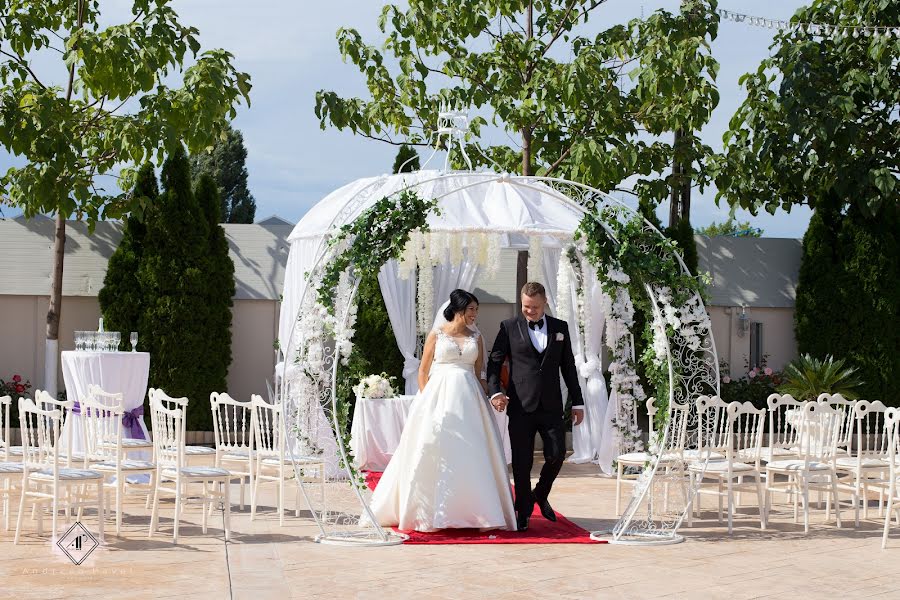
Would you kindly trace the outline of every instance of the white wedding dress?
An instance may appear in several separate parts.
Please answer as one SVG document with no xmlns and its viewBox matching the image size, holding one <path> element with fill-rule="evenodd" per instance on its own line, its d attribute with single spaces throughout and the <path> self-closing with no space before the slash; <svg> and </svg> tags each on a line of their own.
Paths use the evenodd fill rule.
<svg viewBox="0 0 900 600">
<path fill-rule="evenodd" d="M 493 414 L 473 369 L 479 353 L 478 333 L 469 336 L 460 344 L 438 328 L 433 361 L 427 385 L 414 400 L 398 445 L 373 494 L 370 505 L 375 518 L 380 525 L 425 532 L 451 528 L 516 529 L 516 520 L 503 448 Z"/>
</svg>

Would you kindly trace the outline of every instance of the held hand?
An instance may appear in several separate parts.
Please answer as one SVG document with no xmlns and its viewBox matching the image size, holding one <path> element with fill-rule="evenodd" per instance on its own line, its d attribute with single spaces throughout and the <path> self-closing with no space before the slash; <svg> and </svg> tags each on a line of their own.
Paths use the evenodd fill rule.
<svg viewBox="0 0 900 600">
<path fill-rule="evenodd" d="M 498 395 L 491 400 L 491 404 L 498 412 L 502 412 L 506 407 L 508 403 L 508 398 L 504 395 Z"/>
<path fill-rule="evenodd" d="M 581 424 L 584 419 L 584 412 L 583 408 L 572 408 L 572 417 L 573 425 L 577 425 Z"/>
</svg>

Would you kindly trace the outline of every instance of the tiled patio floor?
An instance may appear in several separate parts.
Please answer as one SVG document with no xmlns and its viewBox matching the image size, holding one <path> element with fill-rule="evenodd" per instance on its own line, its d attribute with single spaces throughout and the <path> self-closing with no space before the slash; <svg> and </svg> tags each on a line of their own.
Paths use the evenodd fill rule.
<svg viewBox="0 0 900 600">
<path fill-rule="evenodd" d="M 282 528 L 272 510 L 274 495 L 271 488 L 261 496 L 265 508 L 251 523 L 248 510 L 232 512 L 232 541 L 224 543 L 221 512 L 214 515 L 208 535 L 201 535 L 199 510 L 188 511 L 177 548 L 171 544 L 172 506 L 165 506 L 160 534 L 148 541 L 149 517 L 141 502 L 129 502 L 122 538 L 108 533 L 107 543 L 76 568 L 59 552 L 53 553 L 48 539 L 35 536 L 32 522 L 22 545 L 13 545 L 13 532 L 0 533 L 0 598 L 202 598 L 263 600 L 269 598 L 494 598 L 725 598 L 788 597 L 805 598 L 900 597 L 897 574 L 900 563 L 900 527 L 887 551 L 880 550 L 881 523 L 874 512 L 855 530 L 850 513 L 842 530 L 823 522 L 823 511 L 814 511 L 811 532 L 806 536 L 787 511 L 774 515 L 770 530 L 762 532 L 753 518 L 738 520 L 733 537 L 711 519 L 682 530 L 688 540 L 683 544 L 653 547 L 565 544 L 549 545 L 403 546 L 380 548 L 347 548 L 313 543 L 317 530 L 311 520 L 288 513 Z M 566 465 L 551 498 L 556 509 L 589 530 L 609 526 L 612 517 L 614 481 L 595 476 L 596 467 Z M 83 520 L 93 530 L 93 516 Z"/>
</svg>

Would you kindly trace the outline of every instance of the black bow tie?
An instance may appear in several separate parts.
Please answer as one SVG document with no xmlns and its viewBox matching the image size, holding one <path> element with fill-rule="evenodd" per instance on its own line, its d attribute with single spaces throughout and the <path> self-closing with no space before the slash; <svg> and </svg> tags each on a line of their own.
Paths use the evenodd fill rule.
<svg viewBox="0 0 900 600">
<path fill-rule="evenodd" d="M 538 329 L 542 329 L 544 325 L 544 320 L 542 319 L 537 320 L 539 321 L 533 321 L 535 322 L 529 321 L 528 323 L 529 327 L 533 330 Z"/>
</svg>

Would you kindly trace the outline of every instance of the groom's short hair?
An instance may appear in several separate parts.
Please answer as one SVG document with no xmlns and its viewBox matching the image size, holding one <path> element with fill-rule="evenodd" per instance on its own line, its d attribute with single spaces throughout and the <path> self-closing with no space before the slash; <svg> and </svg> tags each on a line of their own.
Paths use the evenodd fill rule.
<svg viewBox="0 0 900 600">
<path fill-rule="evenodd" d="M 529 297 L 533 297 L 539 295 L 546 299 L 546 292 L 545 288 L 541 283 L 535 282 L 528 282 L 522 287 L 521 294 Z"/>
</svg>

